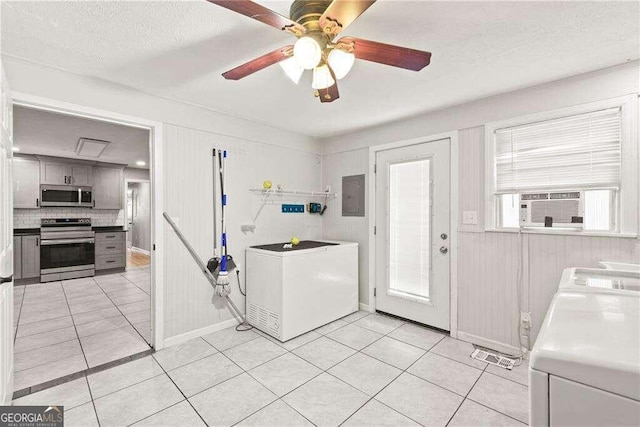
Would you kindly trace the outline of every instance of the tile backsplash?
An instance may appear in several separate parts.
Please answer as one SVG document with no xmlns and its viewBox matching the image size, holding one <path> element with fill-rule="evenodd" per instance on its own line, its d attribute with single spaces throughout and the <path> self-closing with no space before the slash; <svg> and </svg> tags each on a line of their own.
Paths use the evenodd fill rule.
<svg viewBox="0 0 640 427">
<path fill-rule="evenodd" d="M 47 207 L 38 209 L 14 209 L 14 228 L 40 228 L 42 218 L 92 218 L 92 226 L 120 226 L 124 225 L 124 210 L 95 210 L 87 208 L 72 208 Z"/>
</svg>

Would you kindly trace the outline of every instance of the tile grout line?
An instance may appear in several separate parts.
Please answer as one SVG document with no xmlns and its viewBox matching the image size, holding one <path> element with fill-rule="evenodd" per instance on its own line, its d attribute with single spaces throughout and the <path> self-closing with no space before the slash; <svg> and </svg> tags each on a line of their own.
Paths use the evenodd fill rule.
<svg viewBox="0 0 640 427">
<path fill-rule="evenodd" d="M 61 286 L 63 294 L 64 294 L 66 303 L 70 313 L 76 334 L 81 350 L 82 353 L 85 360 L 85 364 L 88 370 L 89 366 L 84 349 L 78 333 L 75 321 L 71 312 L 71 308 L 70 308 L 68 300 L 64 286 L 62 286 L 62 280 L 60 286 Z"/>
<path fill-rule="evenodd" d="M 93 395 L 90 384 L 89 385 L 88 377 L 85 372 L 84 378 L 88 388 L 91 400 L 91 401 L 94 411 L 95 416 L 98 423 L 98 427 L 100 427 L 100 421 L 95 403 L 95 398 L 94 400 Z"/>
<path fill-rule="evenodd" d="M 445 425 L 445 427 L 449 427 L 448 426 L 451 422 L 460 409 L 461 407 L 467 399 L 469 395 L 480 379 L 484 373 L 488 365 L 488 363 L 481 372 L 481 373 L 475 381 L 469 390 L 465 395 L 462 400 Z"/>
<path fill-rule="evenodd" d="M 18 316 L 17 321 L 15 325 L 15 330 L 13 339 L 14 345 L 15 347 L 15 342 L 16 342 L 18 337 L 17 337 L 20 326 L 20 318 L 22 311 L 22 307 L 24 303 L 24 294 L 26 291 L 26 289 L 23 289 L 22 292 L 20 304 L 20 307 L 18 311 Z M 12 290 L 15 291 L 15 288 Z M 15 312 L 14 315 L 15 317 Z"/>
<path fill-rule="evenodd" d="M 126 320 L 129 324 L 143 340 L 146 344 L 147 344 L 152 348 L 150 344 L 146 339 L 137 329 L 133 324 L 113 301 L 99 283 L 96 281 L 97 286 L 100 288 L 103 293 L 109 300 L 112 304 L 121 314 Z M 149 301 L 149 311 L 151 311 L 151 301 Z M 122 277 L 128 281 L 127 277 L 122 276 Z M 144 311 L 146 310 L 140 310 L 142 311 L 140 312 Z"/>
</svg>

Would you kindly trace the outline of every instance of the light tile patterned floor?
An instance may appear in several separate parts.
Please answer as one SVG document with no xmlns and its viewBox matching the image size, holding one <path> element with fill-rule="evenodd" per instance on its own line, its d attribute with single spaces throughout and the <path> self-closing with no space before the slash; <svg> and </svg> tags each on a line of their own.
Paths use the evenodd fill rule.
<svg viewBox="0 0 640 427">
<path fill-rule="evenodd" d="M 206 425 L 281 426 L 339 425 L 352 426 L 400 426 L 404 425 L 455 426 L 523 425 L 528 421 L 526 362 L 512 371 L 497 370 L 468 358 L 473 349 L 471 344 L 449 338 L 443 334 L 381 315 L 359 312 L 282 345 L 258 331 L 238 332 L 230 328 L 165 349 L 145 358 L 112 368 L 17 400 L 14 404 L 65 404 L 65 425 L 138 426 L 202 426 Z"/>
<path fill-rule="evenodd" d="M 21 390 L 69 375 L 150 349 L 150 325 L 149 321 L 150 305 L 150 275 L 148 267 L 129 269 L 126 273 L 102 275 L 93 277 L 30 285 L 16 286 L 14 290 L 15 364 L 14 389 Z"/>
</svg>

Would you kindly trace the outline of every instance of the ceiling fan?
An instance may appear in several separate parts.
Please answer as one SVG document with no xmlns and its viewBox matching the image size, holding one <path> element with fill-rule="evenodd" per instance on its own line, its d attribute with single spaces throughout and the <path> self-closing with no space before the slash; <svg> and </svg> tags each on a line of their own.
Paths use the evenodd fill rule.
<svg viewBox="0 0 640 427">
<path fill-rule="evenodd" d="M 415 71 L 419 71 L 430 63 L 431 53 L 352 37 L 342 37 L 334 42 L 335 38 L 373 4 L 377 0 L 295 0 L 290 7 L 290 19 L 250 0 L 206 0 L 291 34 L 298 39 L 295 43 L 276 50 L 223 73 L 225 79 L 238 80 L 274 64 L 279 63 L 289 78 L 296 84 L 305 70 L 313 70 L 313 78 L 312 87 L 321 102 L 332 102 L 339 98 L 337 82 L 348 74 L 356 58 Z"/>
</svg>

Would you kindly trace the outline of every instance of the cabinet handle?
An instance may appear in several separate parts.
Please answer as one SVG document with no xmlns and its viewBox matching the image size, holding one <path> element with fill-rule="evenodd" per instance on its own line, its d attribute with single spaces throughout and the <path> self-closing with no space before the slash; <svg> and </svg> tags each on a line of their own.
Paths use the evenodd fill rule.
<svg viewBox="0 0 640 427">
<path fill-rule="evenodd" d="M 114 246 L 110 246 L 106 247 L 106 249 L 116 249 L 116 247 Z"/>
<path fill-rule="evenodd" d="M 110 260 L 106 261 L 106 263 L 114 263 L 117 261 L 113 260 Z"/>
<path fill-rule="evenodd" d="M 36 207 L 39 207 L 39 198 L 36 198 Z"/>
<path fill-rule="evenodd" d="M 105 236 L 105 238 L 113 238 L 116 236 L 114 235 L 109 235 Z"/>
<path fill-rule="evenodd" d="M 39 244 L 39 238 L 36 238 L 36 245 L 38 248 Z"/>
<path fill-rule="evenodd" d="M 65 182 L 66 185 L 67 183 L 67 178 L 69 177 L 65 176 L 64 178 Z"/>
</svg>

